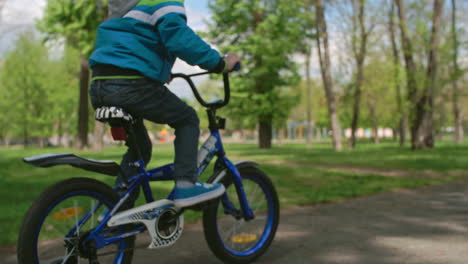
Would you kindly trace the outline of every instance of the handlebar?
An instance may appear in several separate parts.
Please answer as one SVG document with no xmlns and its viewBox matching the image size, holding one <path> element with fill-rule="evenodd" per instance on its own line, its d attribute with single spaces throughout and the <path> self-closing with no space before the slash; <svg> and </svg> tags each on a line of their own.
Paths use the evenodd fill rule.
<svg viewBox="0 0 468 264">
<path fill-rule="evenodd" d="M 191 78 L 193 77 L 211 74 L 213 72 L 207 71 L 188 75 L 187 74 L 179 73 L 172 74 L 172 79 L 179 78 L 186 80 L 193 92 L 198 102 L 204 107 L 217 109 L 221 108 L 225 106 L 229 103 L 230 99 L 230 90 L 229 73 L 223 73 L 224 91 L 225 93 L 224 100 L 207 103 L 202 97 L 198 91 L 196 87 Z M 235 65 L 232 71 L 238 71 L 241 67 L 240 63 Z"/>
</svg>

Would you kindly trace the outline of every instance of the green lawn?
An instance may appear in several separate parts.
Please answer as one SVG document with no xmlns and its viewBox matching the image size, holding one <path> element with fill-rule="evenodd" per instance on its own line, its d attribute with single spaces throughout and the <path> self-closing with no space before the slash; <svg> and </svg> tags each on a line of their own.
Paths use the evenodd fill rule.
<svg viewBox="0 0 468 264">
<path fill-rule="evenodd" d="M 316 144 L 311 148 L 308 148 L 303 145 L 295 144 L 289 144 L 275 147 L 270 150 L 262 150 L 255 148 L 251 145 L 234 145 L 230 147 L 230 153 L 234 155 L 262 162 L 277 161 L 277 160 L 314 165 L 341 166 L 348 166 L 380 169 L 405 170 L 413 171 L 430 170 L 440 172 L 456 170 L 464 170 L 468 171 L 468 141 L 461 145 L 457 145 L 447 142 L 439 142 L 434 150 L 413 151 L 409 147 L 401 148 L 395 143 L 388 142 L 377 145 L 368 143 L 359 144 L 355 150 L 346 149 L 339 153 L 332 150 L 329 145 L 324 143 Z"/>
<path fill-rule="evenodd" d="M 348 150 L 338 153 L 331 150 L 328 144 L 316 144 L 311 149 L 299 144 L 277 146 L 270 150 L 259 150 L 253 145 L 227 145 L 226 150 L 234 160 L 254 160 L 261 164 L 261 168 L 270 175 L 278 190 L 283 208 L 287 206 L 298 206 L 333 201 L 372 194 L 400 188 L 411 188 L 450 181 L 464 177 L 463 172 L 468 170 L 468 142 L 459 147 L 449 143 L 440 143 L 435 150 L 415 151 L 400 148 L 392 143 L 385 143 L 380 145 L 362 144 L 354 151 Z M 66 166 L 45 169 L 34 167 L 21 161 L 22 157 L 48 153 L 73 152 L 73 150 L 51 148 L 47 149 L 0 149 L 0 211 L 0 246 L 10 245 L 15 243 L 20 223 L 24 214 L 31 203 L 46 187 L 60 180 L 73 177 L 89 177 L 99 179 L 109 184 L 113 183 L 113 178 L 96 174 Z M 389 177 L 338 170 L 332 166 L 343 166 L 363 168 L 372 168 L 378 170 L 402 170 L 411 172 L 432 171 L 441 177 Z M 171 162 L 173 155 L 173 145 L 156 145 L 154 149 L 152 167 Z M 88 158 L 118 161 L 125 148 L 121 147 L 108 148 L 103 153 L 83 152 L 74 152 Z M 152 184 L 157 198 L 162 198 L 169 192 L 173 184 L 169 182 Z M 199 218 L 200 213 L 190 212 L 185 215 L 190 222 Z M 208 171 L 202 178 L 206 179 L 212 171 Z"/>
</svg>

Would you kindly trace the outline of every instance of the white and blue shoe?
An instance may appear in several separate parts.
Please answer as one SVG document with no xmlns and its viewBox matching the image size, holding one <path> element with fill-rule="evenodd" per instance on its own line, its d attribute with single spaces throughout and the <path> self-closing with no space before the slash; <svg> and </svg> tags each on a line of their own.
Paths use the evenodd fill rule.
<svg viewBox="0 0 468 264">
<path fill-rule="evenodd" d="M 174 192 L 174 202 L 175 206 L 180 208 L 187 207 L 204 202 L 210 200 L 214 199 L 222 195 L 225 191 L 225 187 L 221 184 L 217 183 L 211 184 L 196 182 L 192 187 L 184 188 L 179 187 L 175 187 Z"/>
</svg>

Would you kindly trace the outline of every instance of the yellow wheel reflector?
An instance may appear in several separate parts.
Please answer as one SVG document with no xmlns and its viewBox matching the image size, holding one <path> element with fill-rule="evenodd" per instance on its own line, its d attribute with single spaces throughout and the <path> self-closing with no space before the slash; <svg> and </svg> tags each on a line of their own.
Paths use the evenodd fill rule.
<svg viewBox="0 0 468 264">
<path fill-rule="evenodd" d="M 242 234 L 235 235 L 231 237 L 232 242 L 235 243 L 248 243 L 257 240 L 257 236 L 258 235 L 254 234 L 240 233 Z"/>
<path fill-rule="evenodd" d="M 73 207 L 69 208 L 63 209 L 53 214 L 52 217 L 55 220 L 69 220 L 81 213 L 84 209 L 80 207 Z"/>
</svg>

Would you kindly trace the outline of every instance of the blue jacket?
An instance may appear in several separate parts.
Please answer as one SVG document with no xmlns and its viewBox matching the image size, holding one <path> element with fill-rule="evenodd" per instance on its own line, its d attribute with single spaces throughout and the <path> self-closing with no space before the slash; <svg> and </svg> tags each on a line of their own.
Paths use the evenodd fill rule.
<svg viewBox="0 0 468 264">
<path fill-rule="evenodd" d="M 96 47 L 89 60 L 91 69 L 97 64 L 109 64 L 123 68 L 135 70 L 147 77 L 165 83 L 169 80 L 171 71 L 177 57 L 192 65 L 198 65 L 203 69 L 221 72 L 224 67 L 224 61 L 218 52 L 212 48 L 187 26 L 186 17 L 183 0 L 174 0 L 170 1 L 160 0 L 141 0 L 137 5 L 121 18 L 113 18 L 106 21 L 99 26 L 97 36 Z"/>
</svg>

